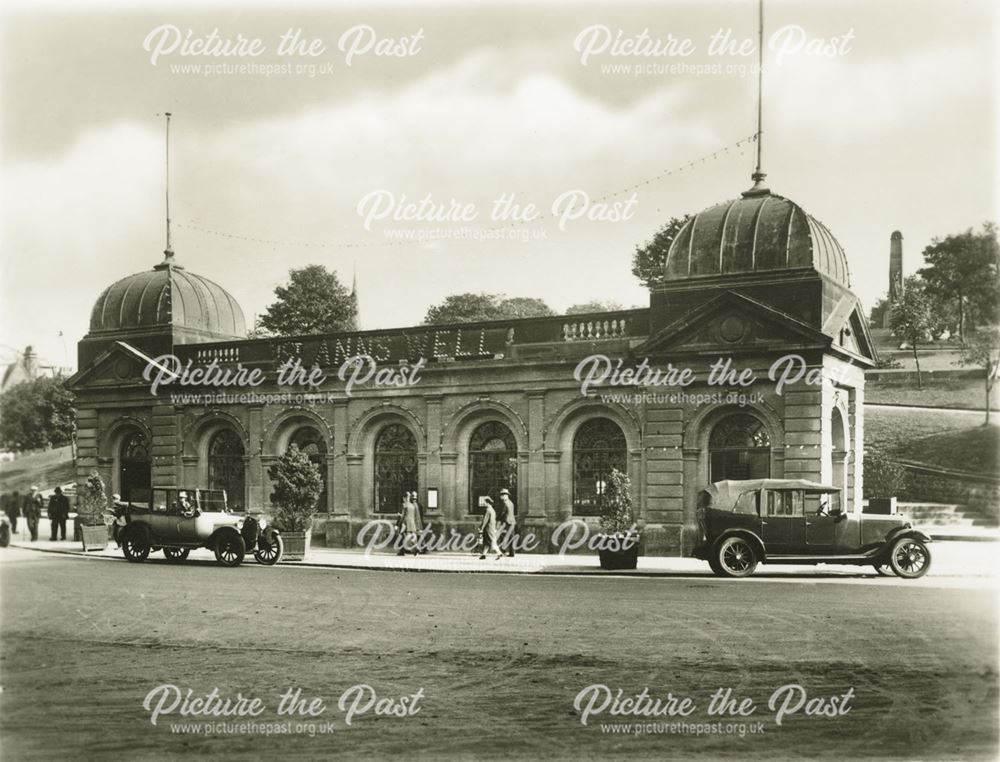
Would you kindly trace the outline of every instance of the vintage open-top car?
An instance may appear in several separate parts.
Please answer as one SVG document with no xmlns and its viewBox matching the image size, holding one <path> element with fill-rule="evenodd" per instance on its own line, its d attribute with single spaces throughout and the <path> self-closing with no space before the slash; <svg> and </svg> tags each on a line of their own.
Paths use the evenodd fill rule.
<svg viewBox="0 0 1000 762">
<path fill-rule="evenodd" d="M 267 565 L 276 564 L 281 558 L 283 547 L 280 535 L 265 519 L 229 511 L 225 491 L 193 488 L 153 487 L 149 494 L 149 501 L 128 501 L 116 503 L 114 510 L 113 535 L 128 561 L 142 562 L 153 552 L 162 549 L 167 560 L 184 561 L 192 549 L 204 547 L 213 550 L 217 562 L 224 566 L 238 566 L 244 559 L 247 548 L 252 549 L 257 562 Z"/>
<path fill-rule="evenodd" d="M 804 480 L 759 479 L 719 481 L 700 492 L 696 515 L 704 538 L 693 554 L 707 561 L 714 572 L 720 576 L 743 577 L 752 574 L 758 563 L 811 564 L 820 563 L 870 565 L 882 574 L 894 573 L 903 578 L 918 578 L 928 571 L 932 559 L 927 545 L 932 539 L 916 529 L 902 516 L 853 513 L 843 511 L 839 488 Z"/>
</svg>

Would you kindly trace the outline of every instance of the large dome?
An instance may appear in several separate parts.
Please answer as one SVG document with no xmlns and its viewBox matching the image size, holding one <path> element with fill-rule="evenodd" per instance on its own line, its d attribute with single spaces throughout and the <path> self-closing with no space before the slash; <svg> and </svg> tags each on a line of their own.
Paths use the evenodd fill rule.
<svg viewBox="0 0 1000 762">
<path fill-rule="evenodd" d="M 222 337 L 246 337 L 246 327 L 243 312 L 234 298 L 222 287 L 204 277 L 188 272 L 174 261 L 172 252 L 167 252 L 164 261 L 151 270 L 134 274 L 115 282 L 104 291 L 97 300 L 92 311 L 90 325 L 90 333 L 162 326 L 171 326 L 194 330 Z"/>
<path fill-rule="evenodd" d="M 850 286 L 847 262 L 842 248 L 827 228 L 790 200 L 763 189 L 748 191 L 737 199 L 716 205 L 692 217 L 679 232 L 672 243 L 667 256 L 665 275 L 669 281 L 701 276 L 764 272 L 800 268 L 812 268 L 846 287 Z"/>
</svg>

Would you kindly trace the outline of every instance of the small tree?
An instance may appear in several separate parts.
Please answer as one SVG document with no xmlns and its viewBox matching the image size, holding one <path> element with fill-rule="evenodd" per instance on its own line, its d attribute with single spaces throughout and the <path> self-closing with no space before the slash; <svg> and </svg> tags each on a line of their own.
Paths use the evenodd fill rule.
<svg viewBox="0 0 1000 762">
<path fill-rule="evenodd" d="M 610 535 L 622 535 L 627 534 L 634 524 L 634 519 L 632 509 L 631 484 L 628 475 L 614 467 L 611 472 L 606 487 L 605 498 L 601 509 L 600 524 L 602 531 Z"/>
<path fill-rule="evenodd" d="M 86 526 L 99 526 L 104 524 L 103 513 L 110 507 L 108 498 L 103 480 L 97 471 L 92 471 L 85 481 L 79 488 L 78 510 L 77 511 L 81 525 Z"/>
<path fill-rule="evenodd" d="M 901 340 L 910 344 L 916 366 L 918 389 L 922 389 L 922 377 L 919 363 L 918 350 L 919 346 L 929 340 L 933 333 L 936 323 L 932 301 L 928 295 L 923 280 L 916 276 L 911 276 L 905 280 L 903 292 L 897 302 L 892 306 L 890 314 L 890 326 L 895 336 Z"/>
<path fill-rule="evenodd" d="M 554 314 L 550 307 L 541 299 L 530 297 L 507 297 L 503 294 L 484 293 L 454 294 L 446 297 L 444 301 L 429 308 L 424 319 L 424 324 L 430 325 L 460 322 L 471 322 L 517 318 L 550 316 Z"/>
<path fill-rule="evenodd" d="M 322 265 L 310 265 L 302 268 L 289 270 L 289 283 L 275 288 L 276 301 L 267 307 L 265 313 L 261 315 L 252 330 L 258 335 L 291 336 L 357 330 L 357 302 L 355 297 L 339 280 L 336 274 L 329 271 Z"/>
<path fill-rule="evenodd" d="M 65 379 L 57 377 L 42 377 L 16 384 L 0 397 L 0 445 L 15 451 L 21 451 L 65 446 L 72 442 L 75 420 L 74 396 L 65 388 Z"/>
<path fill-rule="evenodd" d="M 882 451 L 874 450 L 865 454 L 863 469 L 863 485 L 864 496 L 869 499 L 873 499 L 896 497 L 905 489 L 907 481 L 907 473 L 900 465 L 891 460 Z"/>
<path fill-rule="evenodd" d="M 623 310 L 623 307 L 621 303 L 613 301 L 603 301 L 596 300 L 588 302 L 575 304 L 566 309 L 565 315 L 584 314 L 602 312 L 611 312 Z"/>
<path fill-rule="evenodd" d="M 983 425 L 988 425 L 990 421 L 991 393 L 996 379 L 1000 373 L 1000 330 L 996 327 L 981 328 L 970 334 L 962 348 L 958 364 L 970 366 L 976 366 L 984 370 L 985 402 L 985 420 Z"/>
<path fill-rule="evenodd" d="M 274 484 L 270 497 L 273 509 L 273 521 L 279 531 L 292 532 L 304 532 L 309 529 L 323 486 L 320 470 L 296 444 L 292 444 L 289 448 L 267 472 Z"/>
<path fill-rule="evenodd" d="M 690 217 L 686 216 L 682 218 L 673 218 L 666 223 L 656 232 L 651 240 L 641 246 L 637 246 L 632 261 L 632 272 L 645 287 L 649 288 L 663 282 L 664 278 L 667 256 L 670 247 L 675 237 Z"/>
</svg>

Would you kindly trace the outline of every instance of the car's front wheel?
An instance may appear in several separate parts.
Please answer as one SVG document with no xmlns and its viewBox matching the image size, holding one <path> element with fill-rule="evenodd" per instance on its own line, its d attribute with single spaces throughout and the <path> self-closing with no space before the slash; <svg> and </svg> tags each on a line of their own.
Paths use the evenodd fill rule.
<svg viewBox="0 0 1000 762">
<path fill-rule="evenodd" d="M 261 536 L 258 541 L 258 545 L 254 552 L 254 557 L 260 564 L 267 565 L 273 565 L 279 562 L 283 554 L 283 542 L 279 534 L 274 534 L 270 541 L 264 536 Z"/>
<path fill-rule="evenodd" d="M 731 536 L 724 539 L 719 543 L 715 557 L 719 571 L 723 576 L 732 577 L 746 577 L 753 573 L 758 563 L 758 559 L 756 551 L 752 544 L 742 536 Z"/>
<path fill-rule="evenodd" d="M 215 544 L 214 550 L 216 559 L 219 564 L 228 567 L 235 567 L 240 565 L 244 559 L 246 550 L 243 538 L 236 531 L 224 531 L 219 534 Z"/>
<path fill-rule="evenodd" d="M 148 557 L 151 549 L 149 544 L 141 532 L 134 530 L 127 530 L 122 533 L 120 540 L 124 556 L 128 561 L 137 563 L 145 561 Z"/>
<path fill-rule="evenodd" d="M 913 579 L 921 577 L 929 570 L 931 562 L 930 552 L 926 545 L 921 541 L 912 537 L 904 537 L 894 543 L 890 552 L 888 560 L 893 572 L 899 577 Z"/>
<path fill-rule="evenodd" d="M 166 547 L 162 550 L 167 560 L 177 562 L 186 560 L 191 550 L 187 548 L 176 548 Z"/>
</svg>

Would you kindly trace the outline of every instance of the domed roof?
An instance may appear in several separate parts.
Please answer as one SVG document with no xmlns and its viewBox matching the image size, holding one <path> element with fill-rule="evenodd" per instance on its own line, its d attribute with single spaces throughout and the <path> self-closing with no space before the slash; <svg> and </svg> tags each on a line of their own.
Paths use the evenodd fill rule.
<svg viewBox="0 0 1000 762">
<path fill-rule="evenodd" d="M 115 331 L 160 326 L 171 326 L 187 328 L 226 337 L 245 337 L 246 329 L 244 315 L 236 300 L 222 287 L 204 277 L 188 272 L 174 261 L 172 252 L 168 251 L 163 262 L 148 271 L 133 274 L 112 284 L 98 298 L 91 313 L 90 332 Z"/>
<path fill-rule="evenodd" d="M 666 280 L 677 280 L 700 276 L 760 272 L 809 267 L 828 276 L 846 287 L 850 286 L 848 268 L 844 251 L 827 228 L 792 201 L 772 193 L 765 188 L 756 188 L 746 192 L 739 198 L 716 205 L 692 217 L 677 234 L 668 252 L 665 270 Z"/>
</svg>

